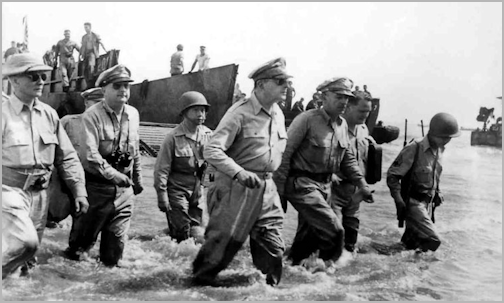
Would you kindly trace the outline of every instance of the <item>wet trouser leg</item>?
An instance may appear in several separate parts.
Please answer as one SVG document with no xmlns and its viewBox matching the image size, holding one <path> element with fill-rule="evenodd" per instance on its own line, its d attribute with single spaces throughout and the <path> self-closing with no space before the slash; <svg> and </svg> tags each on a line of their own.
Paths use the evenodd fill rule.
<svg viewBox="0 0 504 303">
<path fill-rule="evenodd" d="M 82 214 L 74 218 L 69 238 L 69 248 L 73 251 L 89 251 L 94 245 L 100 232 L 110 219 L 115 210 L 114 202 L 116 195 L 116 187 L 113 185 L 102 185 L 98 183 L 87 181 L 86 184 L 88 195 L 89 208 L 86 214 Z"/>
<path fill-rule="evenodd" d="M 131 216 L 133 209 L 133 189 L 129 187 L 127 188 L 117 188 L 117 190 L 114 202 L 114 210 L 107 221 L 101 232 L 102 232 L 100 246 L 100 259 L 105 265 L 112 266 L 117 265 L 119 261 L 122 257 L 127 237 L 127 233 L 129 229 Z"/>
<path fill-rule="evenodd" d="M 2 185 L 2 280 L 35 255 L 41 238 L 37 235 L 37 231 L 30 216 L 30 210 L 32 202 L 35 200 L 44 198 L 45 190 L 39 191 L 24 191 L 18 188 Z"/>
<path fill-rule="evenodd" d="M 285 191 L 287 193 L 287 198 L 296 209 L 301 217 L 300 223 L 289 257 L 297 265 L 303 257 L 319 249 L 319 257 L 325 260 L 337 260 L 341 255 L 343 246 L 344 232 L 342 225 L 340 221 L 332 209 L 327 200 L 330 190 L 330 183 L 323 183 L 317 182 L 306 177 L 288 177 L 285 187 Z M 317 245 L 310 245 L 306 244 L 315 241 L 309 238 L 315 238 Z"/>
<path fill-rule="evenodd" d="M 170 236 L 180 242 L 186 240 L 191 236 L 192 227 L 201 226 L 202 220 L 202 210 L 199 204 L 201 199 L 201 189 L 195 190 L 195 186 L 200 187 L 200 183 L 195 181 L 195 176 L 187 175 L 179 178 L 170 178 L 168 181 L 168 194 L 171 210 L 166 213 L 168 223 L 170 231 Z"/>
<path fill-rule="evenodd" d="M 431 250 L 434 251 L 440 246 L 441 242 L 440 238 L 437 233 L 434 225 L 427 211 L 427 202 L 420 201 L 410 198 L 409 202 L 407 205 L 406 224 L 406 228 L 401 240 L 409 250 L 419 248 L 423 251 Z"/>
<path fill-rule="evenodd" d="M 87 86 L 88 89 L 93 87 L 96 85 L 95 84 L 92 80 L 96 62 L 96 58 L 95 54 L 91 52 L 85 55 L 84 74 Z"/>
<path fill-rule="evenodd" d="M 356 186 L 348 182 L 344 182 L 332 187 L 329 201 L 333 209 L 342 223 L 345 232 L 344 245 L 346 250 L 350 251 L 354 251 L 358 236 L 359 224 L 360 202 L 352 202 L 351 196 L 356 192 Z"/>
<path fill-rule="evenodd" d="M 210 219 L 205 234 L 205 242 L 202 246 L 193 264 L 193 275 L 198 278 L 213 278 L 222 270 L 227 267 L 250 234 L 251 240 L 251 249 L 253 256 L 254 264 L 264 273 L 275 280 L 273 283 L 279 283 L 281 272 L 281 260 L 284 248 L 283 241 L 280 235 L 283 222 L 283 213 L 274 182 L 270 179 L 262 182 L 260 187 L 251 189 L 243 186 L 238 182 L 217 171 L 214 183 L 209 191 Z"/>
</svg>

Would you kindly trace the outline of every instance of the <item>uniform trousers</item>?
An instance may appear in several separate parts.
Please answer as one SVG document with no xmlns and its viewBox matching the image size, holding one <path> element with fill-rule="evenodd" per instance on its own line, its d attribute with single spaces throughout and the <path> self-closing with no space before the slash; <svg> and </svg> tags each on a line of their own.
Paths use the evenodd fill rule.
<svg viewBox="0 0 504 303">
<path fill-rule="evenodd" d="M 105 265 L 112 266 L 116 265 L 122 256 L 126 240 L 133 208 L 133 190 L 131 186 L 126 188 L 108 184 L 97 183 L 89 180 L 86 180 L 86 187 L 88 194 L 89 208 L 86 214 L 75 217 L 72 226 L 69 239 L 69 249 L 74 252 L 80 251 L 85 252 L 89 251 L 94 245 L 97 240 L 99 234 L 101 231 L 100 254 L 100 259 Z"/>
<path fill-rule="evenodd" d="M 407 249 L 415 249 L 419 248 L 423 251 L 431 250 L 434 251 L 440 246 L 441 242 L 431 218 L 430 217 L 427 210 L 428 201 L 420 201 L 413 198 L 410 198 L 407 204 L 406 217 L 405 219 L 406 223 L 405 231 L 401 239 L 401 241 Z"/>
<path fill-rule="evenodd" d="M 276 285 L 280 282 L 282 271 L 282 260 L 284 245 L 281 235 L 284 215 L 275 184 L 271 178 L 272 173 L 258 173 L 259 177 L 263 178 L 259 188 L 249 188 L 242 185 L 237 181 L 218 171 L 215 176 L 215 182 L 211 183 L 209 188 L 208 199 L 210 219 L 205 232 L 205 240 L 193 264 L 193 273 L 196 278 L 213 279 L 222 270 L 226 268 L 246 240 L 250 235 L 250 247 L 254 265 Z"/>
<path fill-rule="evenodd" d="M 285 196 L 298 212 L 298 225 L 297 232 L 288 257 L 292 260 L 293 265 L 297 265 L 304 259 L 308 257 L 319 249 L 319 257 L 324 260 L 332 260 L 336 261 L 341 255 L 343 246 L 344 230 L 340 220 L 331 207 L 327 200 L 330 193 L 330 182 L 319 182 L 303 176 L 291 176 L 287 178 L 285 186 Z"/>
<path fill-rule="evenodd" d="M 345 232 L 344 241 L 345 248 L 349 251 L 354 251 L 357 240 L 360 221 L 359 222 L 360 206 L 360 201 L 352 202 L 351 196 L 356 192 L 357 187 L 349 182 L 342 181 L 339 185 L 332 187 L 329 201 L 331 206 L 342 223 Z"/>
</svg>

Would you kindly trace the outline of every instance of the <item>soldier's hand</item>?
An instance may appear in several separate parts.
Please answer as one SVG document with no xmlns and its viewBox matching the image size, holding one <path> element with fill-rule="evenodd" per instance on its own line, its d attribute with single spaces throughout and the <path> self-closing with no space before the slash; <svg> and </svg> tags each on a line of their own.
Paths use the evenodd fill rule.
<svg viewBox="0 0 504 303">
<path fill-rule="evenodd" d="M 353 194 L 351 198 L 352 200 L 352 202 L 357 203 L 363 201 L 367 202 L 368 203 L 374 203 L 374 199 L 372 194 L 374 193 L 374 190 L 371 190 L 368 185 L 363 187 L 359 188 L 356 193 Z"/>
<path fill-rule="evenodd" d="M 118 171 L 112 179 L 113 183 L 118 186 L 121 187 L 128 187 L 131 185 L 131 181 L 129 177 L 122 173 L 119 172 Z"/>
<path fill-rule="evenodd" d="M 437 192 L 435 195 L 434 199 L 434 203 L 435 207 L 438 207 L 439 206 L 444 202 L 444 198 L 441 192 Z"/>
<path fill-rule="evenodd" d="M 397 219 L 400 221 L 404 221 L 406 213 L 406 207 L 405 202 L 401 199 L 397 199 L 395 200 L 397 215 Z"/>
<path fill-rule="evenodd" d="M 254 173 L 245 170 L 241 170 L 235 177 L 238 181 L 241 184 L 247 187 L 252 188 L 260 187 L 261 181 L 261 179 Z"/>
<path fill-rule="evenodd" d="M 75 215 L 78 216 L 81 214 L 83 214 L 87 213 L 89 206 L 89 204 L 86 197 L 76 197 L 74 201 L 75 207 Z"/>
<path fill-rule="evenodd" d="M 169 201 L 158 201 L 158 208 L 159 208 L 161 212 L 165 212 L 165 213 L 171 210 L 171 207 Z"/>
<path fill-rule="evenodd" d="M 134 195 L 137 195 L 143 192 L 144 189 L 142 185 L 140 184 L 135 184 L 134 183 L 133 188 Z"/>
</svg>

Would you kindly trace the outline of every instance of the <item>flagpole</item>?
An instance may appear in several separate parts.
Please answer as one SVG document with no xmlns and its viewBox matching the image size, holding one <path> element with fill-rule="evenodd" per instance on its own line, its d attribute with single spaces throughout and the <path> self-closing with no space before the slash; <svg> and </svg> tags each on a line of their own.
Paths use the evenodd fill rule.
<svg viewBox="0 0 504 303">
<path fill-rule="evenodd" d="M 25 15 L 23 18 L 23 29 L 24 31 L 23 38 L 24 36 L 23 43 L 25 47 L 25 51 L 28 51 L 28 15 Z"/>
</svg>

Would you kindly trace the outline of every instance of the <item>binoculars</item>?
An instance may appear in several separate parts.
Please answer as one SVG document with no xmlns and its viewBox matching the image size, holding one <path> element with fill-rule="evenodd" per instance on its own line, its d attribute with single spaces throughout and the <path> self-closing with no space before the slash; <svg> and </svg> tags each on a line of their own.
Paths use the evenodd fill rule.
<svg viewBox="0 0 504 303">
<path fill-rule="evenodd" d="M 130 164 L 133 159 L 130 153 L 128 152 L 123 152 L 118 149 L 108 156 L 106 160 L 115 168 L 122 167 L 122 168 L 129 167 Z"/>
</svg>

